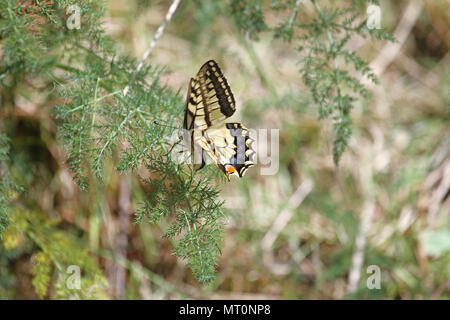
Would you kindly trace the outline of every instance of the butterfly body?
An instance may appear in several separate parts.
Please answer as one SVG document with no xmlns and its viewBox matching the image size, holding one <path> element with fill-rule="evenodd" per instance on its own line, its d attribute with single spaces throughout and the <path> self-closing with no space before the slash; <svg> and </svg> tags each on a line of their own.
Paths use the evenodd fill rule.
<svg viewBox="0 0 450 320">
<path fill-rule="evenodd" d="M 248 168 L 254 165 L 253 159 L 255 154 L 252 145 L 254 141 L 249 135 L 248 129 L 239 123 L 224 123 L 227 118 L 233 115 L 236 109 L 235 102 L 231 89 L 217 64 L 214 60 L 208 60 L 200 69 L 195 78 L 191 78 L 188 91 L 183 125 L 184 133 L 181 137 L 186 143 L 194 161 L 194 170 L 201 170 L 208 160 L 214 162 L 229 180 L 231 175 L 243 176 Z"/>
</svg>

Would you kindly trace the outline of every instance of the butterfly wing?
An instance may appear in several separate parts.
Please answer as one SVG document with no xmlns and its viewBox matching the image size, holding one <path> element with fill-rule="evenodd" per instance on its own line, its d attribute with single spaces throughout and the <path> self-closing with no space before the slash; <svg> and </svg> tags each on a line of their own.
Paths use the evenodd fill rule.
<svg viewBox="0 0 450 320">
<path fill-rule="evenodd" d="M 216 164 L 226 175 L 236 173 L 239 177 L 243 177 L 249 167 L 253 166 L 255 162 L 255 157 L 256 153 L 254 149 L 254 139 L 250 135 L 247 128 L 239 123 L 226 123 L 224 126 L 216 128 L 207 129 L 204 135 L 207 146 L 204 150 Z M 229 167 L 233 167 L 233 171 L 229 171 Z"/>
<path fill-rule="evenodd" d="M 198 83 L 196 79 L 191 78 L 188 90 L 186 101 L 186 105 L 184 119 L 183 128 L 187 130 L 190 130 L 194 128 L 194 123 L 195 117 L 197 113 L 197 97 L 196 93 L 195 88 L 198 87 Z"/>
<path fill-rule="evenodd" d="M 188 130 L 194 129 L 205 130 L 210 127 L 221 124 L 235 112 L 235 101 L 230 87 L 220 68 L 214 60 L 210 60 L 201 67 L 196 77 L 191 79 L 188 92 L 186 106 L 184 122 L 184 128 Z"/>
<path fill-rule="evenodd" d="M 191 79 L 188 91 L 183 128 L 187 130 L 189 136 L 184 138 L 191 140 L 190 150 L 194 163 L 194 170 L 202 169 L 209 158 L 217 165 L 227 177 L 235 172 L 242 177 L 250 166 L 254 165 L 254 158 L 255 152 L 252 148 L 253 140 L 248 134 L 248 130 L 239 123 L 229 123 L 222 125 L 225 120 L 236 112 L 235 101 L 230 87 L 220 68 L 214 60 L 209 60 L 201 67 L 196 77 Z"/>
</svg>

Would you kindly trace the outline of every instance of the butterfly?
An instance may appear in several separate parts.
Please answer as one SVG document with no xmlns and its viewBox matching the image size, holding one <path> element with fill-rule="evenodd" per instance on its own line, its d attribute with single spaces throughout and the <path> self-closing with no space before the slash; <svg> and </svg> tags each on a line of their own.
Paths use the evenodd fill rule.
<svg viewBox="0 0 450 320">
<path fill-rule="evenodd" d="M 184 132 L 181 138 L 184 142 L 194 162 L 194 170 L 199 170 L 212 161 L 224 174 L 229 182 L 231 174 L 243 177 L 248 168 L 254 165 L 255 150 L 252 145 L 255 141 L 250 136 L 247 128 L 239 123 L 224 123 L 226 119 L 233 115 L 236 109 L 234 96 L 228 83 L 217 63 L 213 60 L 208 60 L 200 69 L 195 78 L 191 78 L 187 95 L 183 126 Z"/>
</svg>

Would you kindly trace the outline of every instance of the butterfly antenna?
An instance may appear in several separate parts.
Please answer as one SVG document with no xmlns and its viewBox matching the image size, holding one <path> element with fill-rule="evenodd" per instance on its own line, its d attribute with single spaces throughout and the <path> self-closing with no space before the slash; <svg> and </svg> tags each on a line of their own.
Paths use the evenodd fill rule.
<svg viewBox="0 0 450 320">
<path fill-rule="evenodd" d="M 173 148 L 181 142 L 181 140 L 179 140 L 173 144 L 169 150 L 164 156 L 167 156 L 172 152 Z"/>
<path fill-rule="evenodd" d="M 172 126 L 160 123 L 158 121 L 154 120 L 153 123 L 160 126 L 169 128 L 173 129 L 177 129 L 177 127 Z"/>
</svg>

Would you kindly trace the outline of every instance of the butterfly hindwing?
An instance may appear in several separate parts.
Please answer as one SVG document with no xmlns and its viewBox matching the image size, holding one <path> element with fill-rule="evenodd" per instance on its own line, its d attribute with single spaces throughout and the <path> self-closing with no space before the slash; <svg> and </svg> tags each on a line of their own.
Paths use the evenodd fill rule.
<svg viewBox="0 0 450 320">
<path fill-rule="evenodd" d="M 242 177 L 248 168 L 254 165 L 255 156 L 254 145 L 253 147 L 254 139 L 249 134 L 248 129 L 239 123 L 226 123 L 225 125 L 217 128 L 211 128 L 207 130 L 204 135 L 208 147 L 204 149 L 217 165 L 224 171 L 224 166 L 227 165 L 233 166 L 239 176 Z M 205 145 L 204 141 L 201 148 Z"/>
</svg>

